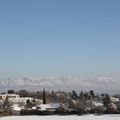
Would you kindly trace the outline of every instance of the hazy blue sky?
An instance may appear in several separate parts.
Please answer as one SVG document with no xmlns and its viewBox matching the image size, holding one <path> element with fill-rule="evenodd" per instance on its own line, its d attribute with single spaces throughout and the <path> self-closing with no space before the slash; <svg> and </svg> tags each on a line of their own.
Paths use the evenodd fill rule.
<svg viewBox="0 0 120 120">
<path fill-rule="evenodd" d="M 120 0 L 1 0 L 0 3 L 0 78 L 6 77 L 33 76 L 41 76 L 39 75 L 48 76 L 57 75 L 64 76 L 62 75 L 85 76 L 105 76 L 120 77 L 120 13 Z"/>
</svg>

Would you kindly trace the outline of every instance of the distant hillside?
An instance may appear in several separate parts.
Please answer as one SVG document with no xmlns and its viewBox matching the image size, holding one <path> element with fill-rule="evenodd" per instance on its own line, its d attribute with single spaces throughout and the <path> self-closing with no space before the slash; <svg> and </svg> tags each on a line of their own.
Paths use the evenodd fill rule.
<svg viewBox="0 0 120 120">
<path fill-rule="evenodd" d="M 120 82 L 111 78 L 107 78 L 103 77 L 90 79 L 82 79 L 79 77 L 41 77 L 35 78 L 25 77 L 27 78 L 13 79 L 4 79 L 0 80 L 0 89 L 2 92 L 5 91 L 9 89 L 13 89 L 17 90 L 21 89 L 34 90 L 43 90 L 41 89 L 46 88 L 48 90 L 68 90 L 66 91 L 74 90 L 78 91 L 83 90 L 90 90 L 92 89 L 96 91 L 97 92 L 119 92 L 120 90 Z"/>
</svg>

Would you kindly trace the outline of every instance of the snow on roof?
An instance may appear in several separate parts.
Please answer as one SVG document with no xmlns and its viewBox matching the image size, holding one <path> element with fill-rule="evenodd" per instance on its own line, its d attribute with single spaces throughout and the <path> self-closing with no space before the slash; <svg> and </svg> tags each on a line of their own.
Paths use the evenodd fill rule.
<svg viewBox="0 0 120 120">
<path fill-rule="evenodd" d="M 32 109 L 35 110 L 36 110 L 36 106 L 33 106 Z"/>
<path fill-rule="evenodd" d="M 19 102 L 19 98 L 9 98 L 9 100 L 10 102 L 15 103 Z"/>
<path fill-rule="evenodd" d="M 20 99 L 25 100 L 29 100 L 27 99 L 32 100 L 34 99 L 31 97 L 20 97 Z"/>
<path fill-rule="evenodd" d="M 42 109 L 40 110 L 52 109 L 56 109 L 60 107 L 62 105 L 58 103 L 53 103 L 49 104 L 42 104 L 38 106 Z"/>
<path fill-rule="evenodd" d="M 20 97 L 19 100 L 21 102 L 25 102 L 29 99 L 31 101 L 34 99 L 30 97 Z"/>
<path fill-rule="evenodd" d="M 95 102 L 94 100 L 93 105 L 97 107 L 102 106 L 103 106 L 103 103 L 99 102 Z"/>
<path fill-rule="evenodd" d="M 1 95 L 0 96 L 20 96 L 16 94 L 3 94 Z"/>
<path fill-rule="evenodd" d="M 110 99 L 114 102 L 119 102 L 120 101 L 119 98 L 111 97 Z"/>
<path fill-rule="evenodd" d="M 12 108 L 10 109 L 17 111 L 21 111 L 22 108 L 17 106 L 18 105 L 14 105 L 10 107 Z"/>
</svg>

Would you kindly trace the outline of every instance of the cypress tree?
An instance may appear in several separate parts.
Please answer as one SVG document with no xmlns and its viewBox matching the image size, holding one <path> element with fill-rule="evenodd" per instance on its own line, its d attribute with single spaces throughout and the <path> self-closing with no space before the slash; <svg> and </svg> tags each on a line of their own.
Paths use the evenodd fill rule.
<svg viewBox="0 0 120 120">
<path fill-rule="evenodd" d="M 43 104 L 46 104 L 46 94 L 45 89 L 44 87 L 43 94 Z"/>
</svg>

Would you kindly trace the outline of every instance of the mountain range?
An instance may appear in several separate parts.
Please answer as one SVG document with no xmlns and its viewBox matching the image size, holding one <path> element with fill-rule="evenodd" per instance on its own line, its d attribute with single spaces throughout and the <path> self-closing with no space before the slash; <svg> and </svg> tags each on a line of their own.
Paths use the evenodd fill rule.
<svg viewBox="0 0 120 120">
<path fill-rule="evenodd" d="M 84 90 L 82 91 L 94 90 L 99 93 L 100 92 L 102 92 L 119 93 L 120 89 L 120 84 L 119 80 L 116 80 L 112 78 L 102 77 L 86 79 L 83 79 L 79 77 L 74 77 L 68 76 L 66 77 L 26 77 L 22 78 L 2 79 L 0 81 L 0 90 L 1 92 L 6 91 L 10 89 L 21 90 L 19 89 L 33 90 L 38 91 L 43 89 L 44 88 L 51 91 L 54 90 L 58 91 L 59 90 L 63 90 L 68 91 L 75 90 L 79 92 L 79 91 Z"/>
</svg>

